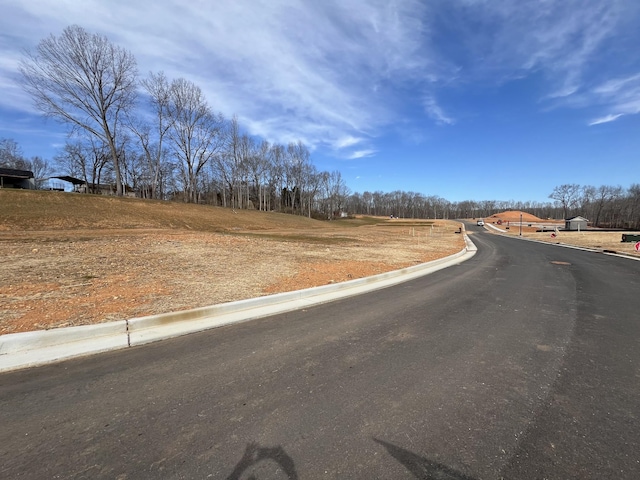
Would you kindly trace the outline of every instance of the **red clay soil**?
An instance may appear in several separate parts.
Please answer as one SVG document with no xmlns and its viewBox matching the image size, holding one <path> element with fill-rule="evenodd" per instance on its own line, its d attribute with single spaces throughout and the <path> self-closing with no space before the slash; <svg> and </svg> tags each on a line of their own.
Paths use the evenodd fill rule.
<svg viewBox="0 0 640 480">
<path fill-rule="evenodd" d="M 465 246 L 462 236 L 455 234 L 459 223 L 440 221 L 434 224 L 414 222 L 406 226 L 402 222 L 385 224 L 353 228 L 282 231 L 222 233 L 143 229 L 52 231 L 30 232 L 1 232 L 0 240 L 5 262 L 0 272 L 0 335 L 41 329 L 92 324 L 165 312 L 181 310 L 360 278 L 440 258 L 459 251 Z"/>
<path fill-rule="evenodd" d="M 495 214 L 487 218 L 489 222 L 493 223 L 493 221 L 501 220 L 503 222 L 520 222 L 521 218 L 522 218 L 523 223 L 534 223 L 549 222 L 546 220 L 541 219 L 533 215 L 525 212 L 515 211 L 506 211 L 501 213 Z"/>
</svg>

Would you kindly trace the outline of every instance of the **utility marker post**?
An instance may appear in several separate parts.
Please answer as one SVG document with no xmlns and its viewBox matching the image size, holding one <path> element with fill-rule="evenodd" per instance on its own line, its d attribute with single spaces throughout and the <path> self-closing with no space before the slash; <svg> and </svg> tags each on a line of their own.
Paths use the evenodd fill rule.
<svg viewBox="0 0 640 480">
<path fill-rule="evenodd" d="M 522 212 L 520 212 L 520 223 L 519 236 L 522 236 Z"/>
</svg>

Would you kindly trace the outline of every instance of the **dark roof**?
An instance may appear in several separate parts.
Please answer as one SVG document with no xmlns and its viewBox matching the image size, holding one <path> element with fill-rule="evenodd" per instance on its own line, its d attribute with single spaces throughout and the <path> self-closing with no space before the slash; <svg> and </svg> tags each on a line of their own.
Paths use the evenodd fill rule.
<svg viewBox="0 0 640 480">
<path fill-rule="evenodd" d="M 583 221 L 587 222 L 589 221 L 585 218 L 581 216 L 574 216 L 576 217 L 572 217 L 565 220 L 568 221 Z"/>
<path fill-rule="evenodd" d="M 74 185 L 81 185 L 85 183 L 85 181 L 74 177 L 68 176 L 56 176 L 50 178 L 54 178 L 59 179 L 65 181 L 66 181 L 73 184 Z"/>
<path fill-rule="evenodd" d="M 0 168 L 0 176 L 14 178 L 18 178 L 25 179 L 34 178 L 33 172 L 25 170 L 12 169 L 8 168 Z"/>
</svg>

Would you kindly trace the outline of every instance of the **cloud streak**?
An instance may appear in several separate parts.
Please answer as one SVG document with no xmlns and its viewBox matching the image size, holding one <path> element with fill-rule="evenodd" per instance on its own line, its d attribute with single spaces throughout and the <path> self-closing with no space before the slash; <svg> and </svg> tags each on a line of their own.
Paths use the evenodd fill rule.
<svg viewBox="0 0 640 480">
<path fill-rule="evenodd" d="M 429 117 L 433 119 L 437 124 L 442 125 L 452 125 L 455 123 L 454 119 L 448 116 L 438 104 L 435 98 L 431 95 L 423 98 L 423 105 L 425 110 Z"/>
<path fill-rule="evenodd" d="M 236 114 L 253 128 L 255 133 L 277 141 L 282 135 L 303 138 L 312 143 L 338 144 L 345 136 L 371 136 L 395 116 L 390 101 L 389 79 L 410 79 L 429 66 L 425 54 L 421 1 L 399 0 L 395 2 L 371 2 L 362 0 L 317 2 L 291 1 L 254 2 L 250 9 L 242 2 L 223 1 L 191 4 L 172 0 L 159 1 L 150 6 L 144 2 L 116 0 L 108 4 L 95 0 L 64 3 L 42 0 L 32 0 L 11 6 L 11 14 L 14 18 L 39 19 L 24 35 L 19 34 L 22 24 L 5 20 L 3 26 L 10 42 L 31 48 L 50 33 L 58 34 L 67 24 L 76 23 L 91 31 L 105 34 L 113 41 L 131 50 L 138 60 L 141 72 L 164 70 L 170 77 L 183 76 L 201 85 L 214 108 L 228 115 Z M 11 67 L 2 65 L 2 76 L 6 77 Z"/>
<path fill-rule="evenodd" d="M 363 150 L 359 150 L 355 151 L 350 154 L 349 154 L 347 158 L 351 160 L 356 159 L 364 158 L 373 156 L 376 152 L 376 150 L 370 149 L 365 149 Z"/>
<path fill-rule="evenodd" d="M 622 116 L 624 114 L 611 114 L 604 117 L 596 119 L 587 124 L 591 126 L 612 122 L 616 120 Z"/>
<path fill-rule="evenodd" d="M 589 92 L 589 96 L 609 110 L 610 113 L 589 123 L 589 126 L 591 126 L 614 121 L 624 115 L 634 115 L 640 113 L 640 73 L 609 80 L 595 87 Z"/>
<path fill-rule="evenodd" d="M 618 32 L 631 7 L 623 0 L 593 0 L 587 9 L 580 0 L 460 0 L 425 2 L 421 0 L 329 0 L 322 2 L 302 0 L 254 1 L 249 9 L 245 2 L 226 0 L 187 3 L 177 0 L 160 0 L 151 4 L 138 0 L 63 2 L 52 0 L 8 1 L 0 22 L 0 45 L 5 53 L 0 63 L 1 107 L 33 114 L 29 101 L 17 85 L 16 66 L 22 48 L 32 48 L 50 33 L 57 34 L 73 22 L 93 32 L 104 34 L 136 55 L 141 73 L 163 70 L 169 78 L 184 77 L 200 85 L 213 108 L 229 116 L 236 114 L 247 130 L 268 140 L 284 143 L 301 140 L 313 148 L 325 148 L 341 158 L 362 158 L 380 149 L 373 143 L 392 125 L 406 121 L 408 129 L 455 127 L 461 117 L 445 99 L 449 90 L 478 84 L 490 87 L 540 73 L 545 80 L 540 96 L 558 102 L 580 97 L 583 106 L 597 104 L 611 108 L 603 118 L 639 112 L 638 77 L 611 70 L 619 79 L 605 78 L 606 69 L 592 60 Z M 594 88 L 584 79 L 596 74 L 600 87 Z"/>
</svg>

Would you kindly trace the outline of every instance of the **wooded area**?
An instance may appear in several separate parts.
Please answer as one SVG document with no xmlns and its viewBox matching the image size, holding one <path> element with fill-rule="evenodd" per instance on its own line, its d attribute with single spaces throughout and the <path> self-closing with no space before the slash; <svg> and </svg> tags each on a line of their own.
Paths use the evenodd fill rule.
<svg viewBox="0 0 640 480">
<path fill-rule="evenodd" d="M 617 228 L 640 229 L 640 184 L 634 184 L 627 189 L 617 186 L 583 186 L 573 184 L 557 186 L 549 196 L 552 201 L 547 202 L 525 201 L 469 200 L 458 202 L 452 202 L 437 196 L 427 196 L 421 193 L 396 191 L 390 193 L 376 192 L 355 193 L 349 196 L 345 202 L 345 207 L 349 212 L 373 215 L 392 215 L 413 218 L 481 218 L 488 217 L 496 213 L 512 210 L 527 212 L 543 219 L 561 219 L 579 215 L 588 219 L 591 225 L 608 228 Z"/>
</svg>

